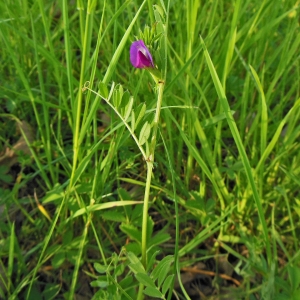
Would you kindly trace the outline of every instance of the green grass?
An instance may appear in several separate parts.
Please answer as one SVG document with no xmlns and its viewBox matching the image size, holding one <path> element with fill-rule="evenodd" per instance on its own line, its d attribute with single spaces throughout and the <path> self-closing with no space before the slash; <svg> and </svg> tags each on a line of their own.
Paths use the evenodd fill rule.
<svg viewBox="0 0 300 300">
<path fill-rule="evenodd" d="M 299 187 L 300 160 L 299 141 L 300 123 L 299 2 L 288 0 L 175 1 L 134 0 L 122 1 L 10 1 L 0 4 L 0 102 L 0 299 L 141 299 L 145 297 L 167 299 L 189 299 L 218 294 L 220 299 L 296 299 L 300 289 L 300 249 L 298 240 L 300 208 Z M 141 37 L 146 41 L 162 79 L 156 83 L 147 70 L 134 69 L 129 60 L 130 43 Z M 29 124 L 32 134 L 27 130 L 24 124 Z"/>
</svg>

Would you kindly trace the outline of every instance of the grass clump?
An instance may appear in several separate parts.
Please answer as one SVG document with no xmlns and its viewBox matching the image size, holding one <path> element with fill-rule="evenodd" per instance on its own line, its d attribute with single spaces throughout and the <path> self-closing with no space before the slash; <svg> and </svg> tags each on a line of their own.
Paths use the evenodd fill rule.
<svg viewBox="0 0 300 300">
<path fill-rule="evenodd" d="M 299 179 L 299 42 L 299 3 L 294 1 L 174 1 L 100 1 L 47 3 L 40 0 L 0 3 L 1 74 L 0 143 L 0 298 L 7 299 L 154 299 L 204 299 L 208 297 L 247 299 L 296 299 L 299 292 Z M 129 62 L 129 47 L 136 39 L 143 39 L 153 57 L 155 69 L 135 69 Z"/>
</svg>

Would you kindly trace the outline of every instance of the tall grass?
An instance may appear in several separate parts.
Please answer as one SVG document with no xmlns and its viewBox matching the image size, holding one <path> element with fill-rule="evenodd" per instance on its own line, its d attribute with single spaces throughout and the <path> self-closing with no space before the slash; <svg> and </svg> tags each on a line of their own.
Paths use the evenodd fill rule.
<svg viewBox="0 0 300 300">
<path fill-rule="evenodd" d="M 248 299 L 296 299 L 299 292 L 299 184 L 300 75 L 299 62 L 299 1 L 197 1 L 193 0 L 181 1 L 125 1 L 49 2 L 39 1 L 6 1 L 0 4 L 0 32 L 1 46 L 0 85 L 1 95 L 0 120 L 0 298 L 9 299 L 74 299 L 81 296 L 91 299 L 141 299 L 146 295 L 166 299 L 189 299 L 193 293 L 190 286 L 196 283 L 197 272 L 213 280 L 205 284 L 198 282 L 199 295 L 217 294 Z M 134 69 L 128 60 L 130 43 L 141 37 L 148 40 L 148 46 L 163 80 L 157 84 L 146 70 Z M 22 135 L 30 156 L 14 151 L 18 162 L 11 165 L 7 154 Z M 27 122 L 32 127 L 34 142 L 24 130 L 16 132 L 18 120 Z M 187 273 L 194 274 L 190 280 L 185 279 Z M 205 269 L 199 269 L 199 263 L 205 264 Z"/>
</svg>

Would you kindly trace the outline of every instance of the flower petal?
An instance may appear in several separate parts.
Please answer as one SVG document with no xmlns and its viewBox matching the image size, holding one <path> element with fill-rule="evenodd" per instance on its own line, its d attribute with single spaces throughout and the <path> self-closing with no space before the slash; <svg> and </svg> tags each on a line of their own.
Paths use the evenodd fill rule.
<svg viewBox="0 0 300 300">
<path fill-rule="evenodd" d="M 144 68 L 153 67 L 154 69 L 154 65 L 152 57 L 150 52 L 142 40 L 137 41 L 133 42 L 130 48 L 130 60 L 132 64 L 135 68 Z"/>
</svg>

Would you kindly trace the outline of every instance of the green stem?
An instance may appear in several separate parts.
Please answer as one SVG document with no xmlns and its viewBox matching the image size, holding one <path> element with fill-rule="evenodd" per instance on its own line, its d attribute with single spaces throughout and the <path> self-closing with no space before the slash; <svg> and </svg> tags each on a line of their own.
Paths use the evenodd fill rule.
<svg viewBox="0 0 300 300">
<path fill-rule="evenodd" d="M 161 108 L 162 104 L 163 93 L 164 87 L 164 81 L 160 81 L 160 79 L 157 84 L 158 92 L 158 97 L 156 111 L 154 121 L 153 132 L 150 149 L 150 156 L 149 156 L 151 161 L 154 161 L 154 155 L 156 143 L 157 136 L 157 132 L 160 115 Z"/>
<path fill-rule="evenodd" d="M 144 199 L 143 213 L 142 232 L 142 263 L 146 271 L 147 268 L 147 227 L 148 215 L 149 201 L 151 182 L 154 160 L 154 155 L 157 138 L 158 125 L 159 121 L 161 108 L 162 104 L 164 85 L 164 81 L 158 81 L 157 86 L 158 90 L 158 94 L 156 110 L 154 121 L 153 131 L 150 149 L 149 157 L 146 161 L 147 165 L 147 174 L 145 190 Z M 143 299 L 142 291 L 144 287 L 141 283 L 139 289 L 138 300 Z"/>
<path fill-rule="evenodd" d="M 139 289 L 137 297 L 138 300 L 142 300 L 143 298 L 143 294 L 144 286 L 145 285 L 141 284 L 139 285 Z"/>
<path fill-rule="evenodd" d="M 147 264 L 147 228 L 148 212 L 149 202 L 150 190 L 152 174 L 153 167 L 153 163 L 154 162 L 151 161 L 147 162 L 147 175 L 145 191 L 144 198 L 143 214 L 142 231 L 142 263 L 146 270 Z"/>
</svg>

